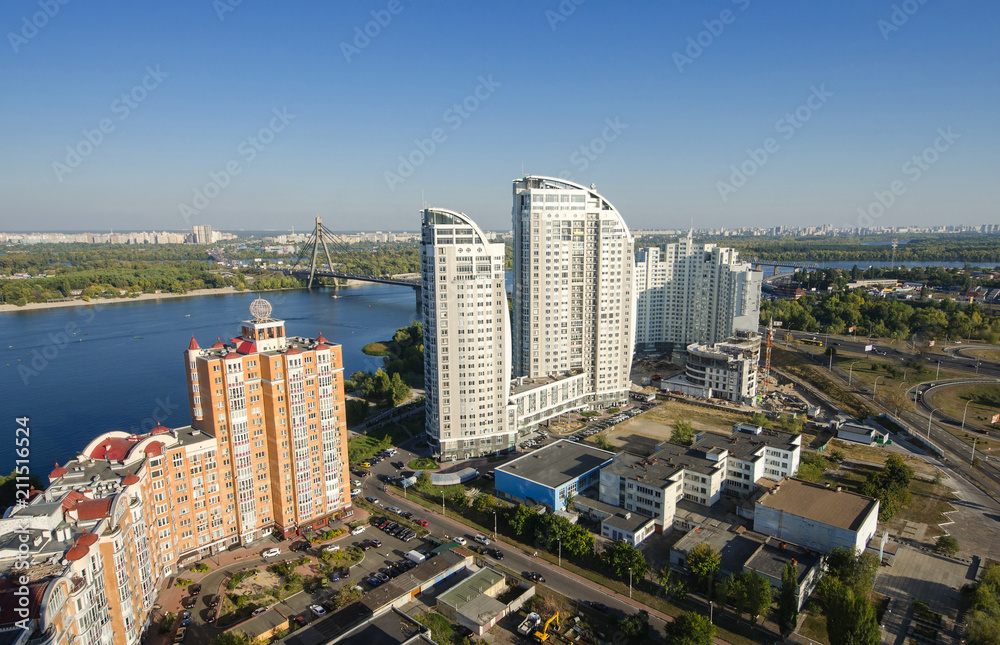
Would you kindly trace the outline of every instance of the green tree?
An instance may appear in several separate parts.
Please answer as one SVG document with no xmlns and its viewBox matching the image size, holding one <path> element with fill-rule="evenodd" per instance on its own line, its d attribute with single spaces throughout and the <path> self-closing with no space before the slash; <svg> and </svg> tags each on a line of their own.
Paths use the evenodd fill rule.
<svg viewBox="0 0 1000 645">
<path fill-rule="evenodd" d="M 649 613 L 645 610 L 641 610 L 636 614 L 628 616 L 619 622 L 619 628 L 627 643 L 643 643 L 647 641 L 649 630 Z"/>
<path fill-rule="evenodd" d="M 5 477 L 0 477 L 0 509 L 13 506 L 17 503 L 19 499 L 17 492 L 19 490 L 16 471 L 12 471 L 10 475 Z M 33 473 L 28 475 L 26 480 L 22 481 L 22 485 L 26 483 L 29 487 L 40 491 L 46 488 L 41 479 Z M 25 493 L 30 489 L 21 488 Z M 23 501 L 24 501 L 24 494 L 19 498 Z"/>
<path fill-rule="evenodd" d="M 936 542 L 936 550 L 937 550 L 948 555 L 954 555 L 959 552 L 960 548 L 957 540 L 952 535 L 941 535 Z"/>
<path fill-rule="evenodd" d="M 740 573 L 745 576 L 748 600 L 747 608 L 753 622 L 756 622 L 757 617 L 765 614 L 772 603 L 772 588 L 770 582 L 756 571 L 744 571 Z"/>
<path fill-rule="evenodd" d="M 796 626 L 798 614 L 798 588 L 797 579 L 798 575 L 796 566 L 790 562 L 785 565 L 782 575 L 782 584 L 778 595 L 777 621 L 782 634 L 787 634 Z"/>
<path fill-rule="evenodd" d="M 691 423 L 682 419 L 675 420 L 673 430 L 669 439 L 670 442 L 679 445 L 690 446 L 694 440 L 694 429 Z"/>
<path fill-rule="evenodd" d="M 771 429 L 773 428 L 773 424 L 772 420 L 762 413 L 756 412 L 751 416 L 750 423 L 755 426 Z"/>
<path fill-rule="evenodd" d="M 233 631 L 228 631 L 220 634 L 215 637 L 212 642 L 213 645 L 254 645 L 255 640 L 248 635 L 241 632 Z"/>
<path fill-rule="evenodd" d="M 511 529 L 516 537 L 521 537 L 534 533 L 534 521 L 538 516 L 537 512 L 526 506 L 518 504 L 508 508 L 505 517 L 507 524 Z"/>
<path fill-rule="evenodd" d="M 393 406 L 396 406 L 400 404 L 411 396 L 411 389 L 401 378 L 399 373 L 393 373 L 391 380 L 391 401 Z"/>
<path fill-rule="evenodd" d="M 880 634 L 874 605 L 863 595 L 857 595 L 849 588 L 839 584 L 839 589 L 828 598 L 825 614 L 827 621 L 827 630 L 831 645 L 878 645 L 880 641 Z"/>
<path fill-rule="evenodd" d="M 852 548 L 836 547 L 828 554 L 826 562 L 827 568 L 827 577 L 834 578 L 857 595 L 866 595 L 872 587 L 879 568 L 878 557 L 866 551 L 859 554 Z"/>
<path fill-rule="evenodd" d="M 716 628 L 707 617 L 693 612 L 688 612 L 665 624 L 664 631 L 665 640 L 667 645 L 713 645 Z"/>
<path fill-rule="evenodd" d="M 497 505 L 497 501 L 495 497 L 481 491 L 474 499 L 473 506 L 476 511 L 483 513 L 492 513 Z"/>
<path fill-rule="evenodd" d="M 967 623 L 965 633 L 969 645 L 991 645 L 1000 642 L 1000 566 L 993 565 L 986 568 L 981 577 L 980 582 L 968 593 L 971 610 Z"/>
<path fill-rule="evenodd" d="M 427 471 L 421 471 L 414 486 L 417 490 L 425 493 L 431 490 L 433 486 L 431 478 Z"/>
<path fill-rule="evenodd" d="M 620 580 L 628 580 L 630 569 L 633 581 L 643 579 L 648 570 L 648 564 L 640 551 L 623 540 L 606 545 L 603 552 L 603 559 L 610 572 Z"/>
<path fill-rule="evenodd" d="M 721 561 L 721 554 L 710 544 L 703 542 L 694 546 L 686 555 L 687 566 L 695 577 L 700 589 L 705 589 L 718 572 Z"/>
<path fill-rule="evenodd" d="M 352 586 L 344 586 L 335 593 L 332 600 L 334 609 L 338 609 L 358 601 L 363 597 L 363 591 Z"/>
<path fill-rule="evenodd" d="M 595 441 L 595 445 L 602 450 L 613 451 L 614 447 L 605 433 L 601 433 L 596 436 Z"/>
</svg>

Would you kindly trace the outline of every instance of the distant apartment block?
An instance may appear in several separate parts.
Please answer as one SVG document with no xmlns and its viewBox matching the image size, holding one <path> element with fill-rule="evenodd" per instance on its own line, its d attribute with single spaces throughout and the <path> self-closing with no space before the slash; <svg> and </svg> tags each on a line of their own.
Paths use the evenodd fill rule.
<svg viewBox="0 0 1000 645">
<path fill-rule="evenodd" d="M 424 325 L 425 429 L 428 440 L 441 459 L 462 459 L 509 450 L 515 445 L 516 431 L 513 418 L 508 413 L 508 392 L 510 387 L 511 337 L 504 273 L 505 248 L 503 243 L 493 243 L 466 214 L 440 209 L 425 209 L 422 214 L 421 265 L 421 295 Z"/>
<path fill-rule="evenodd" d="M 539 176 L 527 176 L 513 181 L 513 245 L 514 249 L 513 376 L 534 380 L 581 373 L 585 382 L 583 392 L 570 407 L 606 407 L 626 402 L 630 386 L 629 378 L 635 334 L 634 241 L 621 215 L 609 201 L 593 189 L 569 181 Z"/>
<path fill-rule="evenodd" d="M 690 235 L 665 246 L 640 249 L 636 255 L 636 351 L 679 351 L 694 343 L 712 344 L 724 341 L 738 331 L 757 331 L 762 273 L 752 269 L 751 265 L 738 261 L 738 251 L 708 243 L 695 243 Z"/>
</svg>

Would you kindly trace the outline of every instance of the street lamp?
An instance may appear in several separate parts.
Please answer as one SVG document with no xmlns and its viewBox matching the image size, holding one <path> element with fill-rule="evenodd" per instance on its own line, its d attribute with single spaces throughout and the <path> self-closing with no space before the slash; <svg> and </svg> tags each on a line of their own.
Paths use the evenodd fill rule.
<svg viewBox="0 0 1000 645">
<path fill-rule="evenodd" d="M 849 387 L 851 386 L 853 369 L 853 365 L 861 361 L 855 361 L 850 364 L 849 371 Z"/>
<path fill-rule="evenodd" d="M 965 407 L 963 413 L 961 428 L 964 432 L 964 426 L 965 426 L 967 410 L 969 405 L 972 401 L 971 397 L 967 402 Z"/>
<path fill-rule="evenodd" d="M 937 364 L 936 379 L 939 379 L 940 369 L 941 363 L 941 359 L 937 360 Z"/>
<path fill-rule="evenodd" d="M 930 441 L 930 433 L 932 425 L 932 421 L 934 412 L 940 410 L 940 408 L 933 408 L 930 413 L 929 416 L 927 435 L 927 440 Z"/>
<path fill-rule="evenodd" d="M 442 489 L 442 516 L 445 516 L 445 509 L 444 496 L 444 492 Z"/>
<path fill-rule="evenodd" d="M 561 567 L 561 538 L 557 538 L 558 548 L 558 566 Z"/>
<path fill-rule="evenodd" d="M 629 597 L 631 600 L 632 596 L 632 569 L 633 568 L 629 567 Z"/>
<path fill-rule="evenodd" d="M 972 452 L 970 458 L 970 464 L 973 464 L 975 460 L 975 456 L 974 458 L 976 445 L 979 437 L 978 436 L 974 438 L 974 442 L 972 448 Z"/>
<path fill-rule="evenodd" d="M 497 527 L 497 512 L 495 511 L 493 512 L 494 516 L 494 528 L 493 537 L 494 541 L 496 539 Z"/>
<path fill-rule="evenodd" d="M 873 402 L 876 400 L 877 386 L 879 379 L 886 378 L 886 374 L 881 376 L 877 377 L 874 384 L 872 396 Z"/>
</svg>

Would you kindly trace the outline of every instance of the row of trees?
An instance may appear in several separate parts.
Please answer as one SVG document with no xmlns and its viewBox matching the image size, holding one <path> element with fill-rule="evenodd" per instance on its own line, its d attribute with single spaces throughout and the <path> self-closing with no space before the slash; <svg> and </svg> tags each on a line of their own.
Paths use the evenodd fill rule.
<svg viewBox="0 0 1000 645">
<path fill-rule="evenodd" d="M 879 509 L 879 521 L 887 522 L 898 513 L 901 508 L 909 504 L 911 500 L 909 484 L 914 474 L 914 470 L 906 464 L 900 456 L 892 453 L 887 460 L 884 468 L 868 475 L 860 490 L 861 494 L 878 499 L 880 504 Z"/>
<path fill-rule="evenodd" d="M 933 261 L 959 261 L 983 263 L 994 262 L 1000 263 L 1000 235 L 992 234 L 964 233 L 960 234 L 921 234 L 898 246 L 894 252 L 890 244 L 891 237 L 866 236 L 808 237 L 764 237 L 742 238 L 725 237 L 713 240 L 724 246 L 735 248 L 745 257 L 752 257 L 763 260 L 773 260 L 826 262 L 862 260 L 869 261 L 891 261 L 894 255 L 896 262 L 902 264 L 926 264 Z"/>
<path fill-rule="evenodd" d="M 1000 318 L 988 316 L 977 304 L 960 305 L 947 298 L 939 302 L 927 300 L 919 301 L 906 301 L 879 298 L 859 292 L 842 293 L 834 292 L 826 295 L 807 294 L 796 300 L 791 299 L 766 301 L 761 304 L 760 319 L 765 326 L 770 319 L 783 321 L 784 328 L 818 333 L 847 334 L 852 327 L 858 332 L 877 336 L 904 339 L 916 334 L 929 339 L 948 338 L 977 338 L 993 343 L 1000 341 Z"/>
</svg>

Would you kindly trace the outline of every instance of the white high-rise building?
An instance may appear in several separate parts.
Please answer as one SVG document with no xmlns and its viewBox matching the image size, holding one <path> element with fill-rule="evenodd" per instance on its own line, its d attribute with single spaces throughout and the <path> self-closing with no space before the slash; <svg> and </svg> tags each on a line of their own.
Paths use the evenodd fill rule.
<svg viewBox="0 0 1000 645">
<path fill-rule="evenodd" d="M 739 261 L 737 251 L 707 243 L 694 243 L 690 233 L 687 237 L 661 247 L 644 248 L 637 251 L 636 270 L 637 313 L 636 324 L 636 350 L 654 349 L 661 350 L 682 349 L 693 343 L 719 343 L 741 331 L 756 331 L 758 326 L 762 272 L 752 270 L 751 265 Z"/>
<path fill-rule="evenodd" d="M 634 241 L 622 217 L 610 202 L 593 189 L 569 181 L 541 176 L 526 176 L 513 182 L 514 306 L 514 375 L 529 381 L 578 374 L 585 375 L 576 407 L 605 407 L 625 402 L 630 388 L 630 371 L 634 342 Z M 526 409 L 517 419 L 531 412 Z"/>
<path fill-rule="evenodd" d="M 441 459 L 466 459 L 513 448 L 516 434 L 506 409 L 510 386 L 511 336 L 505 284 L 505 248 L 503 243 L 492 243 L 477 224 L 464 214 L 442 209 L 425 209 L 422 213 L 421 268 L 426 402 L 425 411 L 428 440 Z"/>
</svg>

